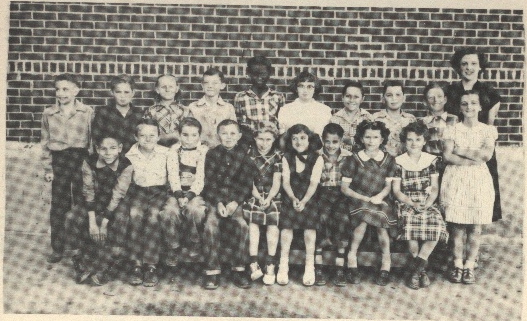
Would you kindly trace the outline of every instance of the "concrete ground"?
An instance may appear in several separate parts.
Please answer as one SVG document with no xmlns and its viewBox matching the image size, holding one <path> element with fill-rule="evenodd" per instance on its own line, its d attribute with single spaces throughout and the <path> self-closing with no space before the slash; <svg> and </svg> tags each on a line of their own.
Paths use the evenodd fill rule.
<svg viewBox="0 0 527 321">
<path fill-rule="evenodd" d="M 8 142 L 6 153 L 6 205 L 3 274 L 3 313 L 14 314 L 134 315 L 170 315 L 175 316 L 323 318 L 370 319 L 482 320 L 521 320 L 523 284 L 522 261 L 522 239 L 524 180 L 523 150 L 519 148 L 498 148 L 498 156 L 504 215 L 504 220 L 486 227 L 477 276 L 479 281 L 474 285 L 451 284 L 440 271 L 430 273 L 432 284 L 430 288 L 415 291 L 405 287 L 401 271 L 394 271 L 391 283 L 385 287 L 375 286 L 373 269 L 364 269 L 363 283 L 339 288 L 332 285 L 306 288 L 301 284 L 302 267 L 292 269 L 290 285 L 284 287 L 255 284 L 248 290 L 241 290 L 232 285 L 226 272 L 222 279 L 222 286 L 217 291 L 207 291 L 200 289 L 200 266 L 187 264 L 180 270 L 175 284 L 169 284 L 165 277 L 155 288 L 131 287 L 121 278 L 101 287 L 74 284 L 71 260 L 65 259 L 57 264 L 47 264 L 45 260 L 49 252 L 48 217 L 50 184 L 44 182 L 39 165 L 38 148 Z"/>
</svg>

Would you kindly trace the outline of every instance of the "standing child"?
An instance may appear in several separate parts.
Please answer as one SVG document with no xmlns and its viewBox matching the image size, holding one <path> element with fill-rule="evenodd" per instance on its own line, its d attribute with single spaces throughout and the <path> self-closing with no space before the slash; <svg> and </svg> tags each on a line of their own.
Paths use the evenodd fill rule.
<svg viewBox="0 0 527 321">
<path fill-rule="evenodd" d="M 201 139 L 202 139 L 202 143 L 211 148 L 212 148 L 220 144 L 216 130 L 219 123 L 226 119 L 236 120 L 236 116 L 234 106 L 226 102 L 221 98 L 220 93 L 226 86 L 224 74 L 219 70 L 215 68 L 208 69 L 203 75 L 202 84 L 204 95 L 201 99 L 190 104 L 189 109 L 192 114 L 201 124 L 203 128 Z"/>
<path fill-rule="evenodd" d="M 81 204 L 83 200 L 82 193 L 82 165 L 91 145 L 91 123 L 93 119 L 93 109 L 77 100 L 76 97 L 80 90 L 80 83 L 75 75 L 67 74 L 57 75 L 54 82 L 57 104 L 46 108 L 42 115 L 41 139 L 42 153 L 42 161 L 45 173 L 45 180 L 52 183 L 50 217 L 52 254 L 46 259 L 50 263 L 57 263 L 62 259 L 65 240 L 65 214 L 72 209 L 72 205 Z"/>
<path fill-rule="evenodd" d="M 263 276 L 263 284 L 270 285 L 274 284 L 276 279 L 275 270 L 276 261 L 275 258 L 280 233 L 278 228 L 281 206 L 281 197 L 280 193 L 282 165 L 282 155 L 276 148 L 274 143 L 278 135 L 278 130 L 274 122 L 264 121 L 257 124 L 254 134 L 256 147 L 252 147 L 249 153 L 250 158 L 254 161 L 259 171 L 254 181 L 252 189 L 252 198 L 245 202 L 243 206 L 244 214 L 249 223 L 249 231 L 250 245 L 249 250 L 250 260 L 251 278 L 253 281 Z M 260 238 L 260 226 L 266 226 L 267 230 L 266 234 L 267 244 L 266 272 L 264 276 L 257 260 L 259 240 Z"/>
<path fill-rule="evenodd" d="M 325 126 L 322 134 L 323 148 L 321 154 L 324 161 L 324 166 L 321 178 L 319 193 L 320 223 L 320 227 L 317 231 L 317 243 L 315 259 L 315 263 L 316 285 L 322 285 L 326 284 L 326 278 L 321 268 L 322 260 L 322 251 L 325 246 L 332 245 L 332 239 L 337 242 L 338 251 L 336 260 L 337 274 L 334 281 L 337 286 L 341 286 L 345 285 L 344 270 L 343 272 L 345 250 L 348 244 L 347 240 L 346 229 L 347 214 L 349 210 L 346 198 L 341 192 L 340 187 L 342 176 L 342 167 L 345 163 L 348 157 L 352 155 L 350 151 L 341 148 L 344 135 L 344 130 L 339 124 L 331 123 Z"/>
<path fill-rule="evenodd" d="M 253 140 L 252 133 L 257 130 L 258 122 L 267 121 L 274 123 L 278 128 L 278 112 L 285 102 L 285 98 L 283 94 L 274 90 L 269 87 L 268 83 L 273 70 L 271 63 L 268 59 L 262 56 L 256 56 L 251 58 L 247 62 L 247 74 L 251 84 L 250 88 L 237 94 L 234 99 L 234 104 L 236 115 L 238 122 L 241 126 L 243 135 L 240 143 L 251 144 Z"/>
<path fill-rule="evenodd" d="M 460 107 L 464 117 L 463 121 L 447 129 L 443 136 L 445 141 L 444 156 L 445 160 L 448 164 L 445 171 L 441 188 L 441 202 L 445 209 L 446 221 L 452 224 L 452 234 L 454 249 L 454 267 L 450 273 L 450 282 L 470 284 L 475 283 L 474 265 L 479 253 L 482 225 L 492 223 L 494 201 L 495 197 L 492 178 L 486 163 L 493 155 L 495 142 L 498 136 L 496 128 L 478 121 L 478 114 L 481 110 L 480 95 L 478 91 L 471 90 L 462 94 Z M 467 251 L 465 263 L 463 263 L 464 235 L 466 231 L 467 237 Z"/>
<path fill-rule="evenodd" d="M 358 272 L 357 257 L 357 251 L 366 231 L 368 225 L 374 226 L 377 230 L 378 238 L 382 253 L 382 259 L 380 271 L 376 281 L 377 285 L 386 286 L 389 282 L 389 273 L 391 265 L 390 242 L 389 234 L 394 234 L 397 223 L 397 215 L 394 210 L 394 205 L 389 196 L 391 189 L 391 180 L 394 176 L 396 168 L 394 157 L 382 151 L 381 147 L 387 143 L 390 132 L 381 121 L 364 121 L 359 124 L 355 138 L 356 143 L 363 149 L 352 155 L 342 169 L 342 191 L 350 200 L 350 223 L 353 230 L 353 234 L 348 256 L 348 268 L 346 277 L 349 284 L 360 284 L 360 276 Z"/>
<path fill-rule="evenodd" d="M 155 85 L 155 91 L 157 95 L 155 105 L 151 106 L 145 111 L 144 118 L 148 118 L 156 120 L 159 124 L 161 131 L 159 139 L 159 144 L 164 146 L 169 147 L 178 142 L 178 126 L 180 121 L 185 117 L 190 117 L 191 115 L 188 108 L 178 103 L 178 100 L 181 95 L 181 93 L 177 78 L 169 74 L 158 76 Z"/>
<path fill-rule="evenodd" d="M 405 101 L 405 89 L 402 82 L 394 80 L 386 80 L 383 87 L 383 102 L 385 105 L 385 109 L 372 115 L 374 120 L 383 122 L 391 133 L 385 147 L 387 152 L 394 157 L 398 156 L 404 152 L 404 145 L 401 143 L 399 135 L 403 127 L 407 126 L 410 122 L 415 122 L 416 118 L 411 114 L 402 111 L 402 106 Z"/>
<path fill-rule="evenodd" d="M 393 182 L 393 192 L 399 203 L 399 217 L 401 229 L 399 239 L 408 241 L 409 250 L 413 258 L 410 264 L 408 278 L 406 282 L 407 286 L 416 290 L 420 288 L 429 286 L 430 282 L 425 269 L 430 255 L 439 241 L 444 242 L 448 240 L 447 230 L 437 203 L 439 188 L 437 167 L 438 157 L 422 151 L 429 137 L 426 125 L 420 121 L 409 124 L 401 130 L 401 141 L 405 143 L 407 152 L 396 157 L 397 169 Z"/>
<path fill-rule="evenodd" d="M 331 123 L 339 124 L 344 130 L 344 136 L 342 140 L 342 147 L 349 151 L 353 151 L 354 141 L 357 125 L 364 120 L 373 120 L 371 114 L 364 109 L 360 108 L 361 103 L 364 101 L 364 90 L 362 84 L 357 81 L 348 81 L 344 86 L 342 92 L 342 100 L 344 107 L 333 115 L 330 120 Z"/>
<path fill-rule="evenodd" d="M 320 147 L 320 138 L 306 126 L 302 124 L 296 124 L 288 129 L 285 140 L 286 146 L 283 161 L 283 189 L 287 196 L 283 198 L 282 217 L 278 225 L 281 230 L 281 253 L 279 269 L 277 275 L 277 284 L 286 285 L 289 281 L 288 275 L 289 269 L 289 253 L 294 229 L 304 230 L 304 239 L 306 250 L 305 272 L 303 278 L 303 285 L 312 286 L 315 282 L 315 253 L 316 231 L 319 226 L 319 211 L 317 190 L 321 178 L 324 162 L 317 152 Z"/>
</svg>

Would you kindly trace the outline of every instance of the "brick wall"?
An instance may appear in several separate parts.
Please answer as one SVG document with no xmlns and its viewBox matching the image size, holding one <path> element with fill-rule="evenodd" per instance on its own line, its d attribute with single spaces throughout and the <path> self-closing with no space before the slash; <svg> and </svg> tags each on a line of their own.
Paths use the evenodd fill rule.
<svg viewBox="0 0 527 321">
<path fill-rule="evenodd" d="M 422 89 L 429 80 L 440 80 L 449 83 L 459 79 L 447 63 L 455 49 L 464 45 L 476 46 L 486 53 L 491 66 L 482 78 L 494 84 L 503 98 L 497 121 L 500 145 L 522 145 L 522 115 L 524 80 L 524 31 L 522 10 L 383 8 L 373 7 L 329 7 L 182 5 L 12 2 L 10 6 L 9 59 L 7 86 L 7 136 L 9 140 L 39 141 L 41 114 L 45 106 L 54 103 L 52 78 L 58 73 L 69 72 L 82 74 L 84 82 L 79 98 L 85 103 L 97 107 L 106 105 L 110 97 L 107 82 L 112 75 L 126 73 L 134 75 L 138 85 L 135 104 L 145 108 L 153 103 L 153 81 L 159 74 L 172 73 L 180 77 L 184 104 L 200 98 L 200 74 L 210 66 L 218 66 L 228 76 L 228 85 L 223 97 L 229 101 L 248 84 L 244 66 L 248 57 L 259 54 L 269 57 L 276 67 L 272 82 L 278 90 L 287 92 L 287 83 L 302 69 L 313 70 L 322 80 L 325 88 L 319 100 L 334 108 L 339 108 L 341 84 L 348 79 L 360 79 L 367 88 L 364 107 L 373 112 L 381 108 L 381 83 L 386 78 L 403 79 L 408 89 L 406 109 L 420 117 L 425 111 L 421 97 Z M 294 98 L 288 93 L 288 101 Z"/>
</svg>

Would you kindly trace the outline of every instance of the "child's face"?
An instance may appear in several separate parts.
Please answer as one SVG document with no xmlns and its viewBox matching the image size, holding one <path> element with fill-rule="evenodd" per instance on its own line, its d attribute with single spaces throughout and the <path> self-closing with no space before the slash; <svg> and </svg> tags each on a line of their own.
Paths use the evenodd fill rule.
<svg viewBox="0 0 527 321">
<path fill-rule="evenodd" d="M 381 131 L 379 130 L 366 129 L 364 135 L 361 140 L 364 145 L 366 150 L 369 151 L 378 151 L 383 141 L 383 138 L 381 134 Z"/>
<path fill-rule="evenodd" d="M 76 97 L 80 90 L 74 83 L 64 80 L 55 82 L 55 91 L 57 101 L 59 105 L 64 105 L 69 104 L 74 102 Z"/>
<path fill-rule="evenodd" d="M 463 56 L 460 62 L 460 66 L 461 74 L 462 78 L 467 81 L 475 81 L 478 79 L 479 73 L 481 69 L 478 56 L 477 54 L 469 54 L 464 56 Z"/>
<path fill-rule="evenodd" d="M 302 82 L 298 83 L 297 88 L 298 96 L 301 101 L 309 101 L 313 98 L 315 90 L 315 83 L 313 82 Z"/>
<path fill-rule="evenodd" d="M 99 146 L 96 146 L 96 150 L 99 156 L 99 160 L 103 161 L 106 164 L 111 164 L 118 158 L 120 153 L 122 150 L 122 144 L 116 140 L 112 138 L 106 138 L 102 140 Z"/>
<path fill-rule="evenodd" d="M 479 98 L 480 97 L 476 94 L 468 94 L 470 95 L 466 95 L 462 96 L 461 100 L 460 105 L 461 110 L 465 118 L 475 118 L 477 119 L 479 111 L 481 111 L 481 106 Z"/>
<path fill-rule="evenodd" d="M 345 94 L 342 99 L 343 99 L 343 103 L 345 108 L 349 111 L 354 111 L 358 109 L 359 109 L 360 105 L 363 101 L 363 96 L 360 89 L 356 87 L 348 87 Z"/>
<path fill-rule="evenodd" d="M 159 78 L 157 86 L 155 90 L 161 98 L 162 100 L 167 101 L 172 101 L 176 98 L 175 97 L 179 90 L 179 86 L 175 78 L 171 76 L 164 76 L 160 78 Z"/>
<path fill-rule="evenodd" d="M 142 124 L 138 126 L 137 134 L 135 137 L 138 143 L 139 147 L 145 150 L 149 151 L 153 150 L 159 139 L 159 135 L 157 126 Z"/>
<path fill-rule="evenodd" d="M 199 130 L 197 127 L 193 126 L 184 126 L 181 130 L 180 136 L 180 140 L 182 147 L 187 148 L 195 148 L 200 140 L 200 135 Z"/>
<path fill-rule="evenodd" d="M 241 134 L 237 126 L 233 124 L 232 124 L 220 127 L 219 131 L 218 132 L 220 143 L 227 149 L 232 149 L 237 143 L 240 138 L 241 138 Z"/>
<path fill-rule="evenodd" d="M 324 151 L 329 155 L 335 155 L 340 149 L 341 144 L 342 142 L 342 138 L 341 138 L 336 134 L 332 134 L 328 133 L 324 138 L 323 142 L 324 146 Z"/>
<path fill-rule="evenodd" d="M 409 132 L 407 135 L 406 142 L 405 140 L 406 147 L 408 151 L 410 154 L 417 153 L 421 152 L 423 148 L 426 143 L 424 136 L 420 135 L 418 135 L 414 132 Z"/>
<path fill-rule="evenodd" d="M 117 105 L 121 107 L 128 107 L 132 100 L 134 96 L 135 92 L 128 83 L 120 83 L 116 85 L 112 91 L 112 94 L 114 98 Z"/>
<path fill-rule="evenodd" d="M 211 98 L 218 97 L 221 91 L 225 88 L 226 84 L 222 82 L 221 78 L 217 75 L 212 75 L 210 76 L 204 76 L 202 84 L 202 87 L 206 96 Z"/>
<path fill-rule="evenodd" d="M 383 97 L 383 101 L 388 109 L 393 110 L 395 111 L 400 109 L 405 100 L 405 96 L 401 87 L 399 86 L 390 86 L 388 87 L 387 87 L 386 91 Z"/>
<path fill-rule="evenodd" d="M 261 154 L 265 155 L 266 154 L 270 151 L 275 140 L 275 139 L 273 134 L 269 132 L 262 132 L 264 133 L 259 133 L 257 137 L 255 139 L 257 148 L 260 153 Z"/>
<path fill-rule="evenodd" d="M 447 99 L 442 89 L 440 88 L 431 88 L 428 92 L 426 96 L 428 106 L 431 111 L 435 112 L 439 112 L 444 111 L 444 107 L 447 101 Z"/>
<path fill-rule="evenodd" d="M 309 147 L 309 137 L 306 133 L 302 132 L 300 132 L 300 133 L 292 135 L 292 145 L 295 150 L 299 153 L 305 152 Z"/>
<path fill-rule="evenodd" d="M 267 66 L 263 65 L 253 65 L 248 71 L 248 75 L 252 85 L 257 88 L 266 88 L 270 77 L 270 74 L 267 68 Z"/>
</svg>

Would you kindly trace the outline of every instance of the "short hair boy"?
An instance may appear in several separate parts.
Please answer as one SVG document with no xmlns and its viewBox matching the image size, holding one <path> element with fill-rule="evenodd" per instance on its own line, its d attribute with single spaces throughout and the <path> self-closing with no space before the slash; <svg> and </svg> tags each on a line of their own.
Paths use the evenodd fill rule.
<svg viewBox="0 0 527 321">
<path fill-rule="evenodd" d="M 225 78 L 222 72 L 216 68 L 210 68 L 203 74 L 202 83 L 202 87 L 205 95 L 199 100 L 194 102 L 189 105 L 189 109 L 192 114 L 201 124 L 203 128 L 201 137 L 202 143 L 211 148 L 215 147 L 220 143 L 216 131 L 216 127 L 222 120 L 229 119 L 236 120 L 236 116 L 234 106 L 226 102 L 221 98 L 220 93 L 226 86 Z"/>
<path fill-rule="evenodd" d="M 133 144 L 135 144 L 134 133 L 137 125 L 143 115 L 142 110 L 133 106 L 132 101 L 135 94 L 135 83 L 132 77 L 128 75 L 119 75 L 112 78 L 109 84 L 113 99 L 107 107 L 98 108 L 93 123 L 93 137 L 95 141 L 99 140 L 104 136 L 113 136 L 119 139 L 123 145 L 123 154 L 126 154 Z"/>
<path fill-rule="evenodd" d="M 403 153 L 405 144 L 401 143 L 399 135 L 403 127 L 407 126 L 409 123 L 417 121 L 414 115 L 402 111 L 402 107 L 405 101 L 405 89 L 403 83 L 397 80 L 385 80 L 383 88 L 383 102 L 385 106 L 385 109 L 372 115 L 373 120 L 383 122 L 390 131 L 388 142 L 385 147 L 386 151 L 391 155 L 395 157 Z"/>
<path fill-rule="evenodd" d="M 76 75 L 68 74 L 57 75 L 54 81 L 55 92 L 57 103 L 45 109 L 42 115 L 41 138 L 42 153 L 41 157 L 44 170 L 44 177 L 47 182 L 52 181 L 50 218 L 51 232 L 51 244 L 53 251 L 47 260 L 50 264 L 61 261 L 64 251 L 65 235 L 65 215 L 71 209 L 73 204 L 82 203 L 82 165 L 85 157 L 87 157 L 91 146 L 91 134 L 93 115 L 92 107 L 85 105 L 76 99 L 80 89 L 80 82 Z"/>
<path fill-rule="evenodd" d="M 218 287 L 221 270 L 219 254 L 220 244 L 220 233 L 228 233 L 232 235 L 231 240 L 235 251 L 232 267 L 235 272 L 234 284 L 241 288 L 249 288 L 250 284 L 245 269 L 247 254 L 247 248 L 248 226 L 243 217 L 242 204 L 251 197 L 254 175 L 258 171 L 244 147 L 238 144 L 241 134 L 238 123 L 233 120 L 227 119 L 218 124 L 218 134 L 221 145 L 215 147 L 207 153 L 205 161 L 205 186 L 202 194 L 208 209 L 204 224 L 204 236 L 205 275 L 203 281 L 203 287 L 207 289 L 214 289 Z"/>
</svg>

